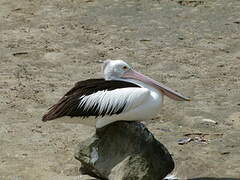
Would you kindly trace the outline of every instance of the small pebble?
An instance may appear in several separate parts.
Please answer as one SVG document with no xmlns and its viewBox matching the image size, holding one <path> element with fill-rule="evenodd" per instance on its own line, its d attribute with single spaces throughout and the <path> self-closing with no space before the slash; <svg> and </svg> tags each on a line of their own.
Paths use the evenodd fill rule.
<svg viewBox="0 0 240 180">
<path fill-rule="evenodd" d="M 97 60 L 94 62 L 99 63 L 103 63 L 105 61 L 101 60 Z"/>
<path fill-rule="evenodd" d="M 211 119 L 202 119 L 203 122 L 209 123 L 218 124 L 217 122 Z"/>
<path fill-rule="evenodd" d="M 220 154 L 222 155 L 226 155 L 231 153 L 227 151 L 225 152 L 221 152 Z"/>
<path fill-rule="evenodd" d="M 180 139 L 177 141 L 179 145 L 183 145 L 188 143 L 192 141 L 194 139 L 190 138 L 183 138 L 181 139 Z"/>
</svg>

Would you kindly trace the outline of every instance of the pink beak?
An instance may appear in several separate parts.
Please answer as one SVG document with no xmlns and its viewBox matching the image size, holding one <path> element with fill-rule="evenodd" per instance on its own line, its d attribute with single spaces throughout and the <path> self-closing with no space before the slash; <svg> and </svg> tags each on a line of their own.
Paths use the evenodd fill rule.
<svg viewBox="0 0 240 180">
<path fill-rule="evenodd" d="M 131 69 L 124 73 L 125 74 L 121 77 L 127 79 L 133 79 L 141 81 L 151 86 L 152 86 L 157 89 L 162 93 L 172 99 L 179 101 L 190 101 L 190 99 L 173 90 L 158 82 L 138 72 Z"/>
</svg>

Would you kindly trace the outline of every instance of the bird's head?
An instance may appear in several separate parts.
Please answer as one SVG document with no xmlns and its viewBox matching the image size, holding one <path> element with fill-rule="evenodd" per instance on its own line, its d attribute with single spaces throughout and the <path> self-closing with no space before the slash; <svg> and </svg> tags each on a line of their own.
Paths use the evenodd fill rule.
<svg viewBox="0 0 240 180">
<path fill-rule="evenodd" d="M 122 60 L 106 60 L 105 62 L 104 60 L 103 67 L 103 71 L 105 80 L 116 80 L 121 79 L 126 72 L 132 69 L 127 63 Z"/>
<path fill-rule="evenodd" d="M 136 80 L 151 86 L 155 88 L 161 93 L 171 98 L 172 99 L 180 101 L 187 101 L 191 100 L 189 98 L 184 96 L 168 87 L 159 82 L 156 81 L 132 69 L 127 63 L 122 60 L 105 60 L 103 66 L 103 71 L 105 80 L 120 80 L 127 81 Z"/>
</svg>

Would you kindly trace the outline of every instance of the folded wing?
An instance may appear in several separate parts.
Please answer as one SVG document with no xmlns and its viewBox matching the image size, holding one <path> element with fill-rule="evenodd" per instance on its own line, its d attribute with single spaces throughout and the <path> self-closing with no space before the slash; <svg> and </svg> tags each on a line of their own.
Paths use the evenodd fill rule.
<svg viewBox="0 0 240 180">
<path fill-rule="evenodd" d="M 118 114 L 129 111 L 131 109 L 143 103 L 149 95 L 149 91 L 145 88 L 141 88 L 137 85 L 132 83 L 121 81 L 107 81 L 103 79 L 93 79 L 79 82 L 59 100 L 59 102 L 54 105 L 50 108 L 49 112 L 44 115 L 42 120 L 47 121 L 51 120 L 65 116 L 69 116 L 74 117 L 79 116 L 81 117 L 96 116 L 94 117 Z"/>
</svg>

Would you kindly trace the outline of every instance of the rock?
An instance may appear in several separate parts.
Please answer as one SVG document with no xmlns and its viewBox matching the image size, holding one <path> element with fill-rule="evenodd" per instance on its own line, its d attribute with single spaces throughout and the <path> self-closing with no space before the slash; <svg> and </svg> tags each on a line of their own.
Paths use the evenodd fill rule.
<svg viewBox="0 0 240 180">
<path fill-rule="evenodd" d="M 136 122 L 115 122 L 101 129 L 97 130 L 94 136 L 80 143 L 77 148 L 75 154 L 75 158 L 79 160 L 82 164 L 81 170 L 85 173 L 102 179 L 117 180 L 155 180 L 162 179 L 174 169 L 174 163 L 172 158 L 167 149 L 158 141 L 154 137 L 143 124 Z"/>
</svg>

